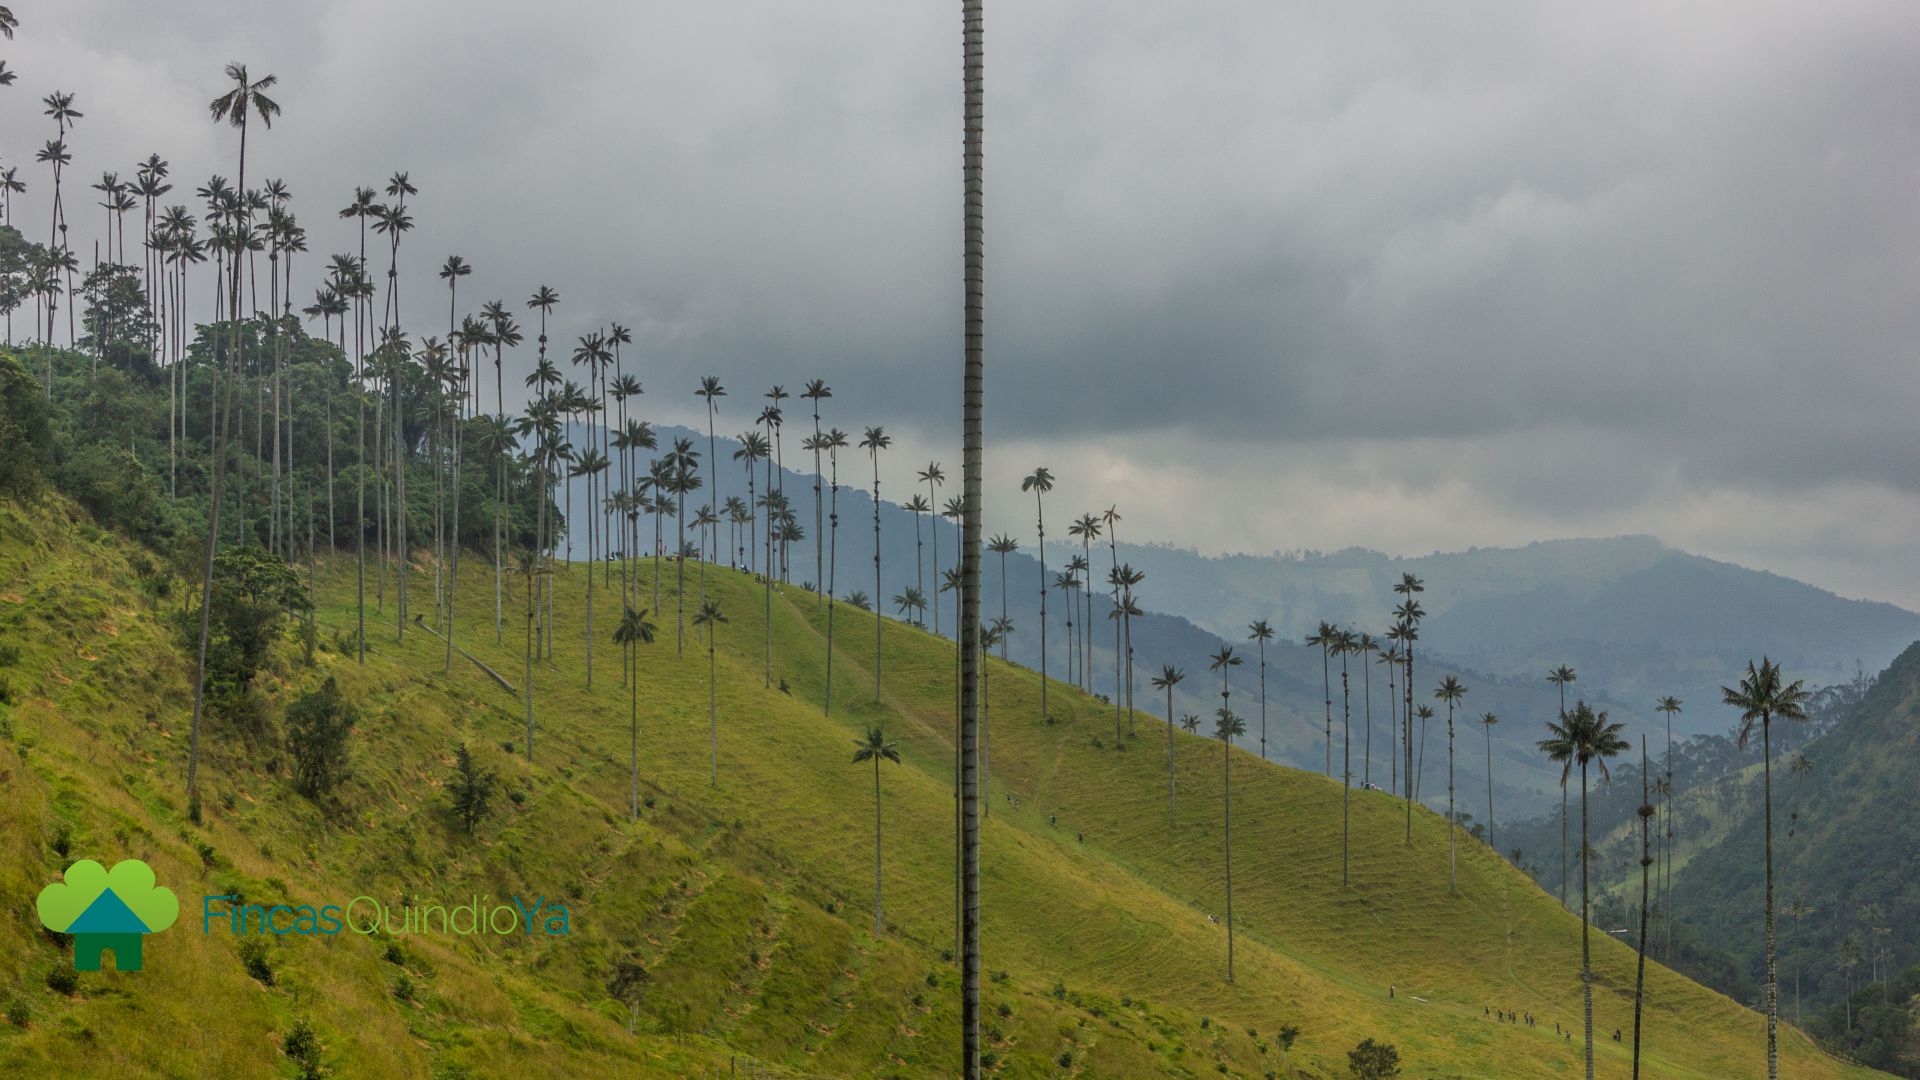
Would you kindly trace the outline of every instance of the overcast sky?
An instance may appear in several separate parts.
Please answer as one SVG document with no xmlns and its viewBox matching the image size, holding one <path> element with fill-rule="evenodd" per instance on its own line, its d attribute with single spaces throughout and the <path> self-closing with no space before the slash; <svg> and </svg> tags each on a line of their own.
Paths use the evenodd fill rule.
<svg viewBox="0 0 1920 1080">
<path fill-rule="evenodd" d="M 1031 534 L 1017 479 L 1039 463 L 1054 469 L 1059 516 L 1119 503 L 1129 539 L 1170 541 L 1212 552 L 1367 546 L 1398 553 L 1627 532 L 1920 609 L 1920 427 L 1920 109 L 1920 9 L 1906 0 L 1329 4 L 988 0 L 987 101 L 989 526 Z M 453 252 L 475 264 L 460 306 L 557 287 L 556 343 L 616 321 L 629 325 L 656 419 L 703 420 L 691 389 L 709 372 L 730 386 L 722 432 L 747 427 L 767 386 L 829 380 L 828 423 L 895 431 L 890 494 L 933 456 L 958 478 L 960 354 L 960 28 L 958 3 L 324 2 L 17 0 L 18 38 L 0 47 L 20 81 L 0 94 L 0 157 L 30 182 L 14 218 L 32 238 L 45 228 L 50 181 L 31 153 L 55 133 L 36 102 L 55 88 L 78 94 L 71 177 L 89 184 L 156 151 L 171 161 L 180 202 L 213 171 L 233 178 L 234 136 L 206 116 L 229 59 L 278 75 L 282 119 L 250 140 L 249 180 L 284 178 L 317 256 L 352 248 L 353 232 L 334 216 L 354 189 L 405 168 L 419 189 L 401 256 L 409 328 L 443 328 L 448 296 L 431 271 Z M 84 257 L 101 225 L 90 190 L 69 212 Z"/>
</svg>

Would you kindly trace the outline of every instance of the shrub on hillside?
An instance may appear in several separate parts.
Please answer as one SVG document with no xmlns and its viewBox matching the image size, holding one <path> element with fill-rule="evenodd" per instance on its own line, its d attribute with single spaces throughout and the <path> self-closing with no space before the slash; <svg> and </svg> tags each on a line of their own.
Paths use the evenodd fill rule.
<svg viewBox="0 0 1920 1080">
<path fill-rule="evenodd" d="M 38 491 L 43 478 L 42 466 L 51 438 L 48 409 L 43 391 L 12 355 L 0 355 L 0 445 L 9 449 L 0 457 L 0 495 L 19 497 L 31 495 Z"/>
<path fill-rule="evenodd" d="M 1400 1074 L 1399 1056 L 1394 1046 L 1367 1038 L 1348 1054 L 1350 1073 L 1358 1080 L 1387 1080 Z"/>
<path fill-rule="evenodd" d="M 293 760 L 293 776 L 295 787 L 310 798 L 319 799 L 331 792 L 348 775 L 349 733 L 359 720 L 358 710 L 340 694 L 335 680 L 329 676 L 319 690 L 303 696 L 287 708 L 286 715 L 288 750 Z"/>
<path fill-rule="evenodd" d="M 497 776 L 490 770 L 483 769 L 475 763 L 466 745 L 462 743 L 457 750 L 455 773 L 449 785 L 454 815 L 470 836 L 478 824 L 490 812 L 490 802 L 497 783 Z"/>
</svg>

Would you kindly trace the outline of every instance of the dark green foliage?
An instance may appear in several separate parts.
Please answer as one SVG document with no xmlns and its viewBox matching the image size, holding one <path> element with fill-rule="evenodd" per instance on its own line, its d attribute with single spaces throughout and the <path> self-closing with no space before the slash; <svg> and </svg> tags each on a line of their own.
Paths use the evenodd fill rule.
<svg viewBox="0 0 1920 1080">
<path fill-rule="evenodd" d="M 257 546 L 223 549 L 215 558 L 208 664 L 208 697 L 223 716 L 252 733 L 264 728 L 261 706 L 249 693 L 254 677 L 266 662 L 272 645 L 278 640 L 290 612 L 304 611 L 310 602 L 303 582 L 287 563 Z M 198 625 L 195 614 L 182 612 L 179 628 L 190 644 Z"/>
<path fill-rule="evenodd" d="M 27 1026 L 31 1018 L 30 1006 L 26 1000 L 16 995 L 9 998 L 5 1011 L 5 1019 L 14 1026 L 23 1028 Z"/>
<path fill-rule="evenodd" d="M 322 1062 L 323 1048 L 318 1037 L 310 1023 L 305 1018 L 296 1019 L 283 1038 L 282 1047 L 284 1054 L 296 1064 L 300 1080 L 313 1080 L 328 1074 Z"/>
<path fill-rule="evenodd" d="M 1364 1040 L 1353 1050 L 1348 1053 L 1349 1069 L 1355 1080 L 1385 1080 L 1400 1074 L 1399 1056 L 1394 1046 L 1369 1038 Z"/>
<path fill-rule="evenodd" d="M 1278 1028 L 1277 1039 L 1284 1051 L 1289 1051 L 1300 1033 L 1298 1025 L 1286 1024 Z"/>
<path fill-rule="evenodd" d="M 358 710 L 341 695 L 334 679 L 329 677 L 319 690 L 305 695 L 288 707 L 286 715 L 288 750 L 293 759 L 294 785 L 306 796 L 317 799 L 325 796 L 348 775 L 349 734 L 359 720 Z"/>
<path fill-rule="evenodd" d="M 475 763 L 465 743 L 457 749 L 455 773 L 449 785 L 449 792 L 455 817 L 470 836 L 480 821 L 488 815 L 492 796 L 497 785 L 497 778 L 494 772 L 482 768 Z"/>
<path fill-rule="evenodd" d="M 82 319 L 86 332 L 78 344 L 102 358 L 103 365 L 119 368 L 150 365 L 152 354 L 147 344 L 157 338 L 157 327 L 151 316 L 147 296 L 138 270 L 133 267 L 104 263 L 88 273 L 81 291 L 87 308 Z"/>
<path fill-rule="evenodd" d="M 265 939 L 259 936 L 249 936 L 242 938 L 238 951 L 242 965 L 249 975 L 265 986 L 272 987 L 275 983 L 275 976 L 271 963 L 269 952 L 270 947 Z"/>
<path fill-rule="evenodd" d="M 0 445 L 7 449 L 0 457 L 0 495 L 19 497 L 34 494 L 44 479 L 44 465 L 51 442 L 49 414 L 42 390 L 14 357 L 0 353 Z"/>
<path fill-rule="evenodd" d="M 70 962 L 63 962 L 47 972 L 45 981 L 49 989 L 59 994 L 69 996 L 75 993 L 80 985 L 77 971 L 72 966 Z"/>
</svg>

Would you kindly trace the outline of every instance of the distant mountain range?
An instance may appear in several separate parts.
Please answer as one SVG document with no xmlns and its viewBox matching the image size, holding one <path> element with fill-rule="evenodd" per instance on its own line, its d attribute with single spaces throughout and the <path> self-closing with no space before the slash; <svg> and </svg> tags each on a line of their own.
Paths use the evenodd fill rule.
<svg viewBox="0 0 1920 1080">
<path fill-rule="evenodd" d="M 1493 712 L 1496 817 L 1523 816 L 1558 804 L 1557 779 L 1534 747 L 1558 700 L 1542 677 L 1551 666 L 1570 662 L 1581 672 L 1573 693 L 1623 717 L 1651 723 L 1655 695 L 1674 693 L 1689 702 L 1677 731 L 1723 730 L 1730 718 L 1718 705 L 1717 686 L 1732 679 L 1747 658 L 1765 651 L 1816 684 L 1851 678 L 1857 662 L 1874 671 L 1920 635 L 1920 615 L 1886 604 L 1847 600 L 1804 583 L 1679 552 L 1644 536 L 1397 558 L 1359 549 L 1329 554 L 1209 557 L 1163 545 L 1120 543 L 1116 557 L 1148 574 L 1134 599 L 1148 614 L 1132 621 L 1135 725 L 1163 724 L 1167 701 L 1147 684 L 1168 663 L 1185 671 L 1172 708 L 1211 721 L 1221 688 L 1206 659 L 1227 641 L 1245 661 L 1229 679 L 1232 709 L 1247 719 L 1251 746 L 1261 742 L 1258 653 L 1246 624 L 1265 617 L 1278 634 L 1267 646 L 1266 754 L 1276 760 L 1338 774 L 1343 753 L 1339 659 L 1322 666 L 1321 649 L 1300 644 L 1322 619 L 1382 636 L 1403 571 L 1422 577 L 1427 616 L 1415 656 L 1416 702 L 1437 710 L 1422 751 L 1416 726 L 1416 765 L 1423 802 L 1445 806 L 1445 709 L 1430 693 L 1443 676 L 1454 673 L 1471 687 L 1456 722 L 1456 796 L 1460 809 L 1485 817 L 1487 738 L 1478 717 Z M 894 598 L 916 583 L 927 597 L 930 626 L 940 568 L 954 566 L 958 531 L 949 523 L 905 510 L 899 501 L 928 490 L 899 483 L 906 467 L 883 458 L 879 603 L 895 615 Z M 867 455 L 849 448 L 839 462 L 836 593 L 875 592 L 872 473 Z M 986 616 L 1006 613 L 1016 627 L 1007 655 L 1035 669 L 1041 664 L 1039 570 L 1029 535 L 1017 553 L 983 556 Z M 1384 666 L 1349 661 L 1354 782 L 1397 785 Z M 811 582 L 816 575 L 812 464 L 798 427 L 784 438 L 786 469 L 773 471 L 808 537 L 786 552 L 790 581 Z M 1096 546 L 1089 552 L 1096 583 L 1089 685 L 1097 694 L 1114 694 L 1115 647 L 1106 577 L 1116 552 Z M 703 458 L 700 476 L 718 475 L 718 501 L 750 492 L 735 440 L 718 438 L 716 470 L 708 471 L 706 433 L 668 426 L 657 431 L 663 451 L 677 437 L 691 437 Z M 1046 670 L 1067 679 L 1069 617 L 1078 642 L 1086 613 L 1070 614 L 1059 590 L 1049 590 Z M 1067 543 L 1071 506 L 1048 521 L 1047 576 L 1050 582 L 1082 545 Z M 938 596 L 940 631 L 953 635 L 954 599 Z M 714 496 L 704 486 L 687 500 L 689 518 Z M 1366 702 L 1371 695 L 1373 757 L 1367 758 Z M 934 495 L 941 504 L 958 490 L 957 474 Z M 584 529 L 573 539 L 575 557 L 586 556 Z M 752 482 L 757 495 L 767 484 L 764 463 Z M 746 544 L 721 527 L 722 546 Z M 575 506 L 585 503 L 585 488 L 575 480 Z M 653 545 L 649 518 L 642 548 Z"/>
<path fill-rule="evenodd" d="M 1165 546 L 1121 544 L 1121 558 L 1150 574 L 1143 601 L 1221 633 L 1238 634 L 1247 622 L 1263 617 L 1296 639 L 1310 632 L 1320 619 L 1379 630 L 1389 624 L 1393 584 L 1406 572 L 1426 581 L 1421 647 L 1466 667 L 1516 678 L 1539 678 L 1559 663 L 1572 664 L 1581 676 L 1573 692 L 1631 703 L 1636 715 L 1648 714 L 1657 696 L 1672 694 L 1686 701 L 1677 731 L 1720 731 L 1731 721 L 1718 692 L 1750 658 L 1766 653 L 1812 684 L 1830 684 L 1881 668 L 1920 636 L 1920 615 L 1889 604 L 1847 599 L 1802 582 L 1675 550 L 1650 537 L 1630 536 L 1608 539 L 1554 541 L 1403 559 L 1358 549 L 1328 554 L 1208 557 Z"/>
</svg>

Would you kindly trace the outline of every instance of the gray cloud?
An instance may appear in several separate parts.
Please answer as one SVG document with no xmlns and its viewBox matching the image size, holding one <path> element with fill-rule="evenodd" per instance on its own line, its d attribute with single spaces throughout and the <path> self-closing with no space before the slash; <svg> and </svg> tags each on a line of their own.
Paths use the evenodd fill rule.
<svg viewBox="0 0 1920 1080">
<path fill-rule="evenodd" d="M 1920 13 L 1894 0 L 1669 4 L 1307 7 L 1224 1 L 1179 5 L 1070 2 L 990 8 L 988 124 L 990 396 L 993 476 L 1011 479 L 1046 457 L 1075 501 L 1133 506 L 1134 533 L 1221 551 L 1367 544 L 1401 552 L 1599 532 L 1640 532 L 1860 594 L 1920 604 L 1910 553 L 1920 517 L 1916 368 L 1920 146 Z M 232 167 L 231 134 L 205 120 L 225 60 L 281 74 L 285 118 L 251 144 L 250 177 L 285 176 L 318 253 L 350 248 L 352 233 L 332 216 L 354 187 L 407 168 L 422 190 L 401 259 L 409 318 L 436 327 L 447 298 L 429 271 L 456 250 L 478 266 L 462 297 L 521 299 L 542 281 L 561 289 L 556 342 L 616 319 L 636 328 L 642 376 L 663 419 L 694 420 L 696 376 L 718 371 L 735 389 L 722 429 L 738 429 L 764 385 L 823 376 L 836 386 L 831 422 L 897 428 L 916 465 L 958 442 L 958 11 L 899 4 L 434 3 L 178 4 L 72 0 L 29 10 L 8 55 L 22 78 L 0 101 L 0 158 L 17 163 L 52 133 L 34 101 L 56 87 L 81 94 L 74 175 L 89 181 L 157 150 L 174 160 L 177 195 Z M 32 163 L 16 221 L 43 220 L 46 180 Z M 1022 527 L 1025 510 L 1009 497 L 996 526 Z"/>
</svg>

